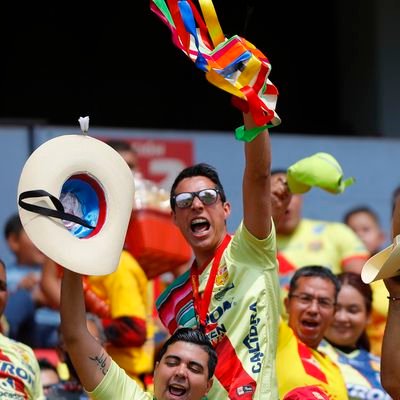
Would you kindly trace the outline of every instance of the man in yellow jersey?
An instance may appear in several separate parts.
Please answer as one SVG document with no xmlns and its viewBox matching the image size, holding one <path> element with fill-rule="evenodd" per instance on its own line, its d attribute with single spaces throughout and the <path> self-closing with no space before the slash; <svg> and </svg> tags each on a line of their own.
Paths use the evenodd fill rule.
<svg viewBox="0 0 400 400">
<path fill-rule="evenodd" d="M 286 394 L 297 387 L 310 386 L 317 386 L 332 400 L 344 400 L 348 398 L 345 384 L 339 368 L 323 353 L 317 350 L 327 328 L 332 321 L 335 313 L 336 302 L 340 284 L 335 275 L 327 268 L 319 266 L 309 266 L 297 270 L 290 283 L 289 293 L 285 301 L 285 305 L 288 316 L 288 323 L 281 321 L 277 355 L 277 374 L 280 398 L 284 398 Z"/>
<path fill-rule="evenodd" d="M 275 232 L 271 218 L 270 185 L 269 169 L 271 161 L 269 135 L 266 129 L 252 141 L 245 144 L 245 167 L 243 181 L 243 220 L 232 237 L 227 232 L 226 221 L 230 213 L 230 204 L 227 200 L 216 170 L 206 164 L 198 164 L 183 170 L 176 179 L 171 190 L 171 206 L 174 220 L 193 250 L 195 259 L 189 271 L 176 279 L 157 299 L 157 306 L 161 320 L 172 334 L 178 326 L 203 328 L 216 349 L 219 361 L 216 370 L 213 386 L 210 392 L 210 399 L 248 399 L 277 400 L 275 368 L 275 358 L 279 320 L 280 294 L 277 272 Z M 250 115 L 245 113 L 244 118 L 246 129 L 252 129 L 255 125 Z"/>
<path fill-rule="evenodd" d="M 41 381 L 39 365 L 31 348 L 24 344 L 13 340 L 0 333 L 0 398 L 9 399 L 45 400 L 43 392 Z M 0 315 L 2 317 L 7 300 L 6 270 L 4 262 L 0 259 Z"/>
<path fill-rule="evenodd" d="M 79 377 L 83 385 L 94 400 L 107 400 L 111 399 L 126 400 L 149 400 L 154 398 L 158 400 L 170 400 L 174 399 L 189 400 L 200 400 L 206 395 L 212 385 L 213 375 L 217 361 L 216 353 L 205 334 L 199 331 L 186 328 L 178 329 L 164 345 L 159 354 L 154 373 L 154 395 L 143 391 L 136 382 L 127 375 L 112 359 L 101 345 L 89 332 L 87 328 L 81 275 L 65 270 L 62 280 L 61 297 L 61 327 L 66 347 Z"/>
<path fill-rule="evenodd" d="M 297 269 L 307 265 L 322 265 L 328 267 L 336 274 L 342 272 L 351 272 L 360 273 L 361 269 L 369 254 L 361 241 L 351 229 L 341 222 L 332 222 L 308 219 L 302 217 L 303 195 L 299 194 L 293 194 L 288 206 L 275 221 L 276 225 L 280 283 L 282 287 L 286 288 L 292 276 Z M 282 180 L 286 182 L 286 172 L 282 170 L 274 170 L 271 179 L 272 189 Z"/>
</svg>

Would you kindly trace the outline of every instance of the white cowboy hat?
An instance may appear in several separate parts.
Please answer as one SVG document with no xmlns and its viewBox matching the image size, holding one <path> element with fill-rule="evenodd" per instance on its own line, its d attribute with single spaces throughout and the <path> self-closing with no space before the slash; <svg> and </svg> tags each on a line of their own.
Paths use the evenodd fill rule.
<svg viewBox="0 0 400 400">
<path fill-rule="evenodd" d="M 117 268 L 123 246 L 132 208 L 134 196 L 134 186 L 132 173 L 126 163 L 118 153 L 105 143 L 83 134 L 61 136 L 46 142 L 33 152 L 26 162 L 21 175 L 18 187 L 19 214 L 26 233 L 35 245 L 46 255 L 60 265 L 78 273 L 90 275 L 102 275 L 111 273 Z"/>
<path fill-rule="evenodd" d="M 400 234 L 394 238 L 393 244 L 371 257 L 364 265 L 361 273 L 361 277 L 364 283 L 370 283 L 377 280 L 389 278 L 400 274 Z"/>
</svg>

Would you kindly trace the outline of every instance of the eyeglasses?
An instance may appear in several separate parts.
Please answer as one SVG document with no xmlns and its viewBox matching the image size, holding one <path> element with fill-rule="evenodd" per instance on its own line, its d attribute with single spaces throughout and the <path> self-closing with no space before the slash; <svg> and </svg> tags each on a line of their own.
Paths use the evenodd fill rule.
<svg viewBox="0 0 400 400">
<path fill-rule="evenodd" d="M 173 202 L 177 207 L 182 209 L 187 208 L 191 206 L 195 197 L 196 197 L 206 206 L 214 204 L 217 201 L 220 190 L 216 188 L 214 189 L 204 189 L 200 191 L 194 192 L 183 192 L 176 195 L 172 197 Z"/>
<path fill-rule="evenodd" d="M 333 300 L 329 298 L 319 297 L 315 297 L 311 295 L 304 293 L 300 294 L 291 294 L 290 293 L 289 298 L 296 298 L 300 304 L 301 304 L 308 307 L 309 306 L 316 300 L 319 307 L 325 309 L 332 309 L 335 305 L 336 304 Z"/>
</svg>

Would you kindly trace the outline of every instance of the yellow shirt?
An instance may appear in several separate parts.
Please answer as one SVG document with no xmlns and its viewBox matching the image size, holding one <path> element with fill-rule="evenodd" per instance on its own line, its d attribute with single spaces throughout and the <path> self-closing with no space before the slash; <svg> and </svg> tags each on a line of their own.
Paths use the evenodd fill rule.
<svg viewBox="0 0 400 400">
<path fill-rule="evenodd" d="M 361 241 L 351 229 L 342 223 L 302 219 L 295 231 L 290 235 L 277 235 L 277 244 L 278 250 L 292 266 L 292 271 L 287 271 L 287 284 L 296 269 L 309 265 L 321 265 L 329 268 L 336 274 L 342 272 L 342 267 L 350 260 L 354 258 L 364 258 L 366 261 L 369 255 Z M 282 281 L 281 286 L 286 286 Z M 282 278 L 282 272 L 280 269 L 280 274 Z"/>
<path fill-rule="evenodd" d="M 345 383 L 339 368 L 330 358 L 320 351 L 309 348 L 296 337 L 293 331 L 285 322 L 281 321 L 280 325 L 278 346 L 276 363 L 279 394 L 280 398 L 284 397 L 286 393 L 297 387 L 314 385 L 320 388 L 333 400 L 344 400 L 348 399 Z"/>
</svg>

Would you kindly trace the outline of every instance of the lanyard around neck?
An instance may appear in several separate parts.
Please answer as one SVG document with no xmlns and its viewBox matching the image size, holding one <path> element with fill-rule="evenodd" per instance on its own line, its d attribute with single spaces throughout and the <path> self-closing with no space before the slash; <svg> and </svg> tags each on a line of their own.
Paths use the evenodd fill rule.
<svg viewBox="0 0 400 400">
<path fill-rule="evenodd" d="M 199 271 L 196 263 L 194 260 L 191 270 L 191 280 L 193 292 L 194 302 L 194 306 L 198 319 L 200 325 L 200 329 L 206 332 L 206 321 L 207 313 L 211 299 L 214 284 L 216 276 L 222 255 L 227 246 L 231 240 L 231 236 L 227 234 L 222 242 L 217 249 L 212 264 L 209 277 L 207 281 L 205 289 L 203 295 L 199 291 Z"/>
</svg>

